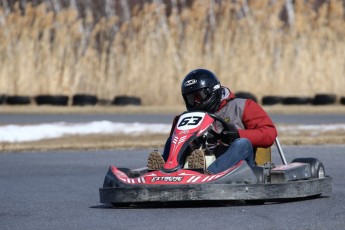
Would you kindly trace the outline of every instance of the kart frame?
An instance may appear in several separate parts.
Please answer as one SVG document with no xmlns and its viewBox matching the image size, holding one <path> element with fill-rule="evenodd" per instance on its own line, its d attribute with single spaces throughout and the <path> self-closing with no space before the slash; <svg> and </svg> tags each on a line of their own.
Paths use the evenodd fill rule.
<svg viewBox="0 0 345 230">
<path fill-rule="evenodd" d="M 278 139 L 276 138 L 276 145 L 283 164 L 289 170 L 276 170 L 274 173 L 275 179 L 270 182 L 265 181 L 252 184 L 240 183 L 208 183 L 192 184 L 170 185 L 171 184 L 157 185 L 144 184 L 138 185 L 128 184 L 120 182 L 116 187 L 104 187 L 99 189 L 100 203 L 110 203 L 114 205 L 125 205 L 145 203 L 150 202 L 209 201 L 223 201 L 221 200 L 234 201 L 242 200 L 245 201 L 261 201 L 260 205 L 270 200 L 279 200 L 314 197 L 318 197 L 322 194 L 328 194 L 332 192 L 333 186 L 333 178 L 329 176 L 323 176 L 320 178 L 310 177 L 310 165 L 306 164 L 296 167 L 289 167 L 293 164 L 288 164 Z M 140 175 L 147 173 L 147 168 L 143 168 L 131 171 L 135 174 Z M 259 166 L 258 168 L 264 170 L 264 167 Z"/>
<path fill-rule="evenodd" d="M 303 180 L 284 183 L 276 183 L 240 184 L 204 184 L 182 185 L 161 185 L 157 186 L 147 185 L 129 187 L 107 188 L 100 188 L 100 203 L 111 203 L 115 205 L 121 203 L 128 203 L 159 202 L 186 201 L 208 201 L 227 200 L 231 201 L 242 200 L 248 201 L 253 200 L 260 200 L 265 201 L 298 198 L 318 196 L 322 194 L 332 192 L 332 177 L 326 177 L 321 179 L 317 179 Z"/>
</svg>

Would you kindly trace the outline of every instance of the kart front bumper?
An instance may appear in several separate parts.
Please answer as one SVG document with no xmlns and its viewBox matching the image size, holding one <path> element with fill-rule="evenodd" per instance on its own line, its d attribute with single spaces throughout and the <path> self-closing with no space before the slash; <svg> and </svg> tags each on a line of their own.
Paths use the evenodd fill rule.
<svg viewBox="0 0 345 230">
<path fill-rule="evenodd" d="M 219 184 L 207 183 L 203 184 L 181 185 L 131 185 L 124 187 L 116 187 L 100 188 L 99 191 L 101 203 L 123 204 L 130 203 L 159 202 L 191 201 L 195 201 L 246 200 L 274 200 L 309 197 L 324 194 L 332 193 L 332 177 L 325 177 L 318 179 L 311 179 L 291 181 L 284 183 L 275 183 L 243 184 Z"/>
</svg>

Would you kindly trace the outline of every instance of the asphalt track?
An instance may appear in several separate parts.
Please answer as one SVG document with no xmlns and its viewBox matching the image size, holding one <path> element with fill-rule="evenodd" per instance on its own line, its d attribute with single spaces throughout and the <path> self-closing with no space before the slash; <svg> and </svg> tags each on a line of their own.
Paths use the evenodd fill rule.
<svg viewBox="0 0 345 230">
<path fill-rule="evenodd" d="M 149 149 L 133 150 L 83 151 L 67 151 L 4 153 L 0 153 L 0 229 L 167 229 L 310 229 L 344 229 L 345 223 L 345 182 L 344 178 L 345 150 L 345 145 L 325 145 L 321 146 L 283 146 L 288 161 L 298 157 L 317 157 L 323 162 L 326 168 L 326 173 L 334 177 L 334 190 L 332 194 L 327 194 L 318 199 L 300 200 L 292 200 L 279 203 L 270 203 L 260 206 L 245 205 L 241 202 L 224 204 L 214 203 L 175 204 L 126 208 L 115 208 L 99 203 L 98 187 L 102 186 L 104 176 L 110 164 L 132 168 L 137 168 L 145 165 Z M 274 158 L 279 163 L 275 149 L 273 149 Z"/>
</svg>

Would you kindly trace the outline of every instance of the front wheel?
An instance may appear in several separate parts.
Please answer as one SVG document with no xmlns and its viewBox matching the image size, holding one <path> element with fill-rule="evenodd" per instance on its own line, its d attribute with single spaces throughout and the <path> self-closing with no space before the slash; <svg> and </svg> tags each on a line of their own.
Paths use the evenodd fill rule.
<svg viewBox="0 0 345 230">
<path fill-rule="evenodd" d="M 297 158 L 292 161 L 292 163 L 294 162 L 307 163 L 310 165 L 311 177 L 314 178 L 324 178 L 325 176 L 325 169 L 323 163 L 319 160 L 315 158 Z"/>
</svg>

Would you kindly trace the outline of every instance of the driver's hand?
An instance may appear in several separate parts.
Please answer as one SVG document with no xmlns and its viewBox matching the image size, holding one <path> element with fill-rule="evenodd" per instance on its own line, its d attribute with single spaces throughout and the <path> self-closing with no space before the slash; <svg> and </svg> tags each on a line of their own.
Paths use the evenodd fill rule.
<svg viewBox="0 0 345 230">
<path fill-rule="evenodd" d="M 226 131 L 224 130 L 219 134 L 222 141 L 226 144 L 231 144 L 235 139 L 239 138 L 239 134 L 237 129 L 234 125 L 230 124 L 229 123 L 230 128 L 231 129 Z"/>
<path fill-rule="evenodd" d="M 212 130 L 210 130 L 207 136 L 207 143 L 212 145 L 216 145 L 218 142 L 218 141 L 220 138 L 219 134 L 215 132 Z"/>
</svg>

